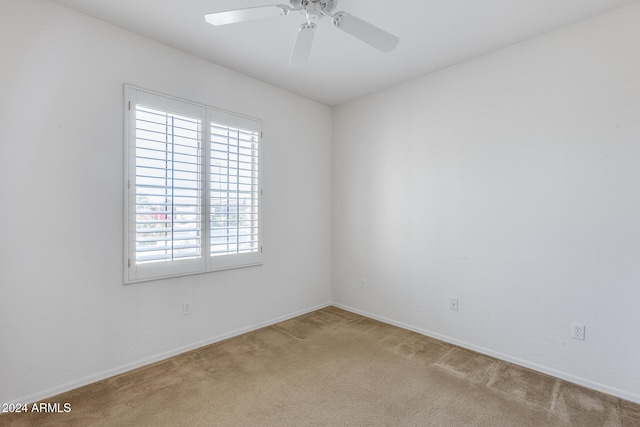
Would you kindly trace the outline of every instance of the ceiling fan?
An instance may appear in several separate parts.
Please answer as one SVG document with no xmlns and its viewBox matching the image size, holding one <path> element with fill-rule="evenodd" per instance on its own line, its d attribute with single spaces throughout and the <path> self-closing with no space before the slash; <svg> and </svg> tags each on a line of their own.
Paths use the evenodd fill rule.
<svg viewBox="0 0 640 427">
<path fill-rule="evenodd" d="M 345 12 L 332 13 L 336 6 L 337 0 L 290 0 L 291 6 L 281 4 L 247 8 L 217 12 L 205 15 L 205 20 L 212 25 L 218 26 L 277 16 L 285 16 L 292 12 L 299 12 L 305 16 L 307 21 L 300 27 L 296 41 L 290 61 L 290 67 L 304 67 L 307 63 L 316 28 L 316 23 L 324 16 L 331 18 L 335 26 L 340 29 L 383 52 L 387 52 L 395 48 L 399 41 L 399 38 L 379 28 Z"/>
</svg>

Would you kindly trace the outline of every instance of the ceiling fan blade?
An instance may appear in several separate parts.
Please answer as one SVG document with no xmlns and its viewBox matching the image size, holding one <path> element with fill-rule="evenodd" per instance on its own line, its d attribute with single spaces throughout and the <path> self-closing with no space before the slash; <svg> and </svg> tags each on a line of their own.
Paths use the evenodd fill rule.
<svg viewBox="0 0 640 427">
<path fill-rule="evenodd" d="M 304 24 L 300 27 L 292 55 L 290 61 L 290 67 L 303 67 L 307 65 L 308 60 L 313 40 L 315 34 L 316 26 L 314 23 L 309 22 Z"/>
<path fill-rule="evenodd" d="M 266 6 L 248 8 L 212 13 L 205 15 L 205 21 L 212 25 L 217 26 L 242 22 L 277 16 L 285 16 L 290 12 L 291 8 L 285 5 L 272 5 Z"/>
<path fill-rule="evenodd" d="M 395 48 L 399 42 L 399 38 L 371 24 L 345 12 L 339 12 L 334 17 L 334 21 L 335 26 L 377 49 L 383 52 L 387 52 Z"/>
</svg>

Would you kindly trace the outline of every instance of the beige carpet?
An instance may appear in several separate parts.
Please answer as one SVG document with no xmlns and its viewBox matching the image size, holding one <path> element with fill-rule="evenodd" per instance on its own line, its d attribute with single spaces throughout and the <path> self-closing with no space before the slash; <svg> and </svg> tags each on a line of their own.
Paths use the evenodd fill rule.
<svg viewBox="0 0 640 427">
<path fill-rule="evenodd" d="M 182 355 L 51 398 L 47 402 L 71 404 L 71 413 L 33 413 L 0 415 L 0 426 L 374 426 L 640 426 L 640 406 L 537 373 L 333 307 L 324 309 Z"/>
</svg>

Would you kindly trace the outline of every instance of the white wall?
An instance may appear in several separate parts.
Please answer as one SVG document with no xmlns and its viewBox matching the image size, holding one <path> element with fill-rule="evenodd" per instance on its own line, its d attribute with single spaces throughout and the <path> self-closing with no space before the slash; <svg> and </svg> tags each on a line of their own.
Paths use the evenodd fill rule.
<svg viewBox="0 0 640 427">
<path fill-rule="evenodd" d="M 0 224 L 0 402 L 32 401 L 208 342 L 330 303 L 331 109 L 43 0 L 0 0 L 0 180 L 2 187 Z M 263 119 L 265 136 L 264 266 L 126 286 L 122 286 L 123 185 L 123 87 L 124 82 Z M 191 300 L 194 314 L 182 316 L 183 300 Z"/>
<path fill-rule="evenodd" d="M 340 305 L 622 397 L 640 402 L 640 333 L 640 54 L 640 3 L 343 105 L 334 109 L 332 299 Z M 568 338 L 572 320 L 586 324 L 586 342 Z M 459 312 L 449 310 L 449 298 L 459 297 Z M 359 289 L 359 278 L 367 279 L 367 289 Z"/>
</svg>

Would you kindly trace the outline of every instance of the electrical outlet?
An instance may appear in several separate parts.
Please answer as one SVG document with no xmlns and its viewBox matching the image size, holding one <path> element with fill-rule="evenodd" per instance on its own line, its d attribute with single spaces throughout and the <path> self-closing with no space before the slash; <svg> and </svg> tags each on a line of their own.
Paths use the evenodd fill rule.
<svg viewBox="0 0 640 427">
<path fill-rule="evenodd" d="M 365 289 L 366 287 L 366 279 L 362 278 L 360 280 L 360 287 L 361 289 Z"/>
<path fill-rule="evenodd" d="M 571 338 L 579 340 L 585 340 L 585 328 L 584 324 L 572 323 L 571 334 Z"/>
<path fill-rule="evenodd" d="M 450 303 L 450 309 L 456 311 L 458 311 L 458 299 L 456 298 L 451 298 Z"/>
<path fill-rule="evenodd" d="M 183 302 L 183 315 L 191 314 L 192 312 L 192 306 L 190 302 Z"/>
</svg>

